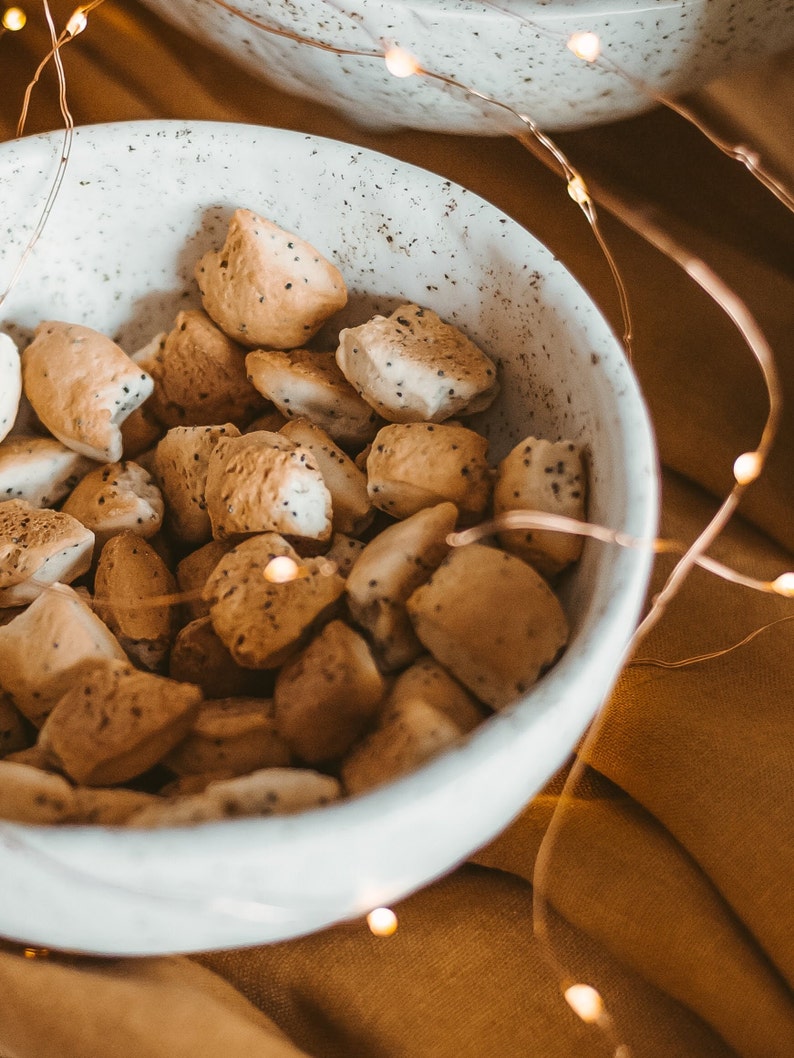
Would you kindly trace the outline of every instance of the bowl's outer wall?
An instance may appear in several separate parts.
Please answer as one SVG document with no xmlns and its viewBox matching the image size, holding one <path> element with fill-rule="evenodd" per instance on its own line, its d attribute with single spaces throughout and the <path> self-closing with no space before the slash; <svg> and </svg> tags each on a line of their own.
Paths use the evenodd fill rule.
<svg viewBox="0 0 794 1058">
<path fill-rule="evenodd" d="M 209 0 L 143 0 L 157 14 L 257 76 L 290 93 L 335 107 L 358 124 L 380 130 L 401 127 L 483 135 L 496 134 L 516 124 L 503 107 L 481 99 L 493 100 L 531 118 L 537 126 L 552 131 L 582 128 L 628 117 L 651 107 L 661 95 L 672 96 L 693 90 L 726 70 L 794 44 L 794 20 L 787 5 L 775 0 L 559 0 L 541 4 L 528 0 L 495 0 L 493 4 L 471 0 L 348 0 L 343 9 L 325 0 L 237 0 L 232 9 Z M 388 72 L 380 55 L 385 41 L 415 55 L 424 70 L 448 80 L 422 76 L 396 78 Z M 576 57 L 566 45 L 572 33 L 595 31 L 601 40 L 602 58 L 592 65 Z M 363 53 L 359 58 L 298 42 L 313 41 Z M 267 32 L 261 24 L 292 33 L 297 40 Z"/>
<path fill-rule="evenodd" d="M 129 353 L 171 324 L 178 309 L 198 303 L 192 271 L 198 255 L 222 242 L 232 209 L 247 206 L 303 236 L 340 266 L 352 293 L 346 316 L 359 323 L 371 311 L 411 299 L 433 308 L 478 341 L 500 364 L 503 389 L 493 409 L 481 417 L 495 459 L 528 433 L 579 440 L 589 451 L 591 519 L 644 538 L 656 534 L 657 468 L 653 437 L 641 395 L 616 339 L 585 292 L 536 239 L 490 204 L 440 177 L 350 145 L 261 127 L 208 123 L 142 122 L 77 129 L 61 192 L 32 256 L 5 304 L 1 326 L 23 343 L 41 317 L 81 322 L 116 337 Z M 320 811 L 282 819 L 254 819 L 165 831 L 0 825 L 0 934 L 52 947 L 116 954 L 196 950 L 257 943 L 304 933 L 405 895 L 455 865 L 497 833 L 562 764 L 612 687 L 643 600 L 651 554 L 589 543 L 564 593 L 574 633 L 565 656 L 520 703 L 491 719 L 459 748 L 395 784 Z M 36 223 L 63 149 L 62 136 L 51 134 L 0 145 L 0 224 L 8 236 L 0 246 L 0 290 L 5 288 Z"/>
</svg>

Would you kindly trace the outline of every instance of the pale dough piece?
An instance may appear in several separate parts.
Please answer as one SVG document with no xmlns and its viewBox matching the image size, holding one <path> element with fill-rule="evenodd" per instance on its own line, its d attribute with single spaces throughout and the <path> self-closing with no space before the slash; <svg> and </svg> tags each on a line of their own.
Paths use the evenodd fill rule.
<svg viewBox="0 0 794 1058">
<path fill-rule="evenodd" d="M 346 578 L 366 545 L 364 541 L 354 538 L 342 533 L 333 533 L 330 545 L 323 556 L 326 562 L 332 563 L 341 576 Z"/>
<path fill-rule="evenodd" d="M 10 500 L 0 503 L 0 607 L 12 607 L 25 604 L 37 598 L 45 588 L 56 582 L 70 583 L 89 570 L 95 542 L 94 533 L 67 512 L 36 508 L 22 500 Z"/>
<path fill-rule="evenodd" d="M 73 788 L 65 778 L 23 763 L 1 760 L 0 765 L 0 819 L 29 824 L 48 825 L 65 822 L 72 816 L 75 806 Z"/>
<path fill-rule="evenodd" d="M 545 580 L 530 565 L 504 551 L 477 543 L 453 549 L 429 580 L 412 594 L 406 605 L 417 636 L 431 654 L 480 700 L 495 709 L 506 707 L 525 693 L 557 658 L 568 640 L 568 625 L 559 602 Z"/>
<path fill-rule="evenodd" d="M 430 310 L 411 303 L 398 308 L 388 317 L 376 316 L 361 327 L 342 329 L 336 359 L 343 373 L 358 393 L 387 421 L 400 423 L 417 422 L 440 422 L 456 415 L 478 412 L 489 406 L 498 392 L 496 364 L 457 328 L 444 322 Z"/>
<path fill-rule="evenodd" d="M 348 794 L 355 795 L 394 780 L 413 771 L 430 759 L 461 740 L 463 732 L 447 714 L 424 701 L 418 698 L 408 700 L 384 713 L 377 728 L 365 737 L 344 759 L 341 766 L 342 783 Z"/>
<path fill-rule="evenodd" d="M 358 468 L 350 457 L 337 446 L 325 430 L 306 419 L 302 418 L 288 422 L 279 433 L 311 453 L 322 475 L 324 482 L 330 493 L 333 516 L 332 527 L 334 531 L 356 536 L 363 532 L 372 521 L 375 513 L 368 494 L 366 475 Z"/>
<path fill-rule="evenodd" d="M 152 465 L 153 473 L 162 492 L 167 511 L 166 522 L 171 531 L 183 544 L 203 543 L 211 539 L 212 531 L 206 504 L 205 493 L 210 456 L 220 437 L 239 437 L 239 429 L 231 423 L 220 425 L 175 427 L 169 430 L 156 446 Z"/>
<path fill-rule="evenodd" d="M 293 768 L 266 768 L 241 777 L 211 781 L 202 792 L 175 798 L 143 809 L 128 820 L 128 825 L 139 827 L 181 826 L 223 819 L 244 817 L 286 815 L 321 807 L 339 799 L 342 788 L 336 779 L 309 769 Z"/>
<path fill-rule="evenodd" d="M 201 547 L 191 552 L 179 561 L 176 567 L 176 578 L 179 590 L 184 597 L 181 604 L 184 613 L 191 621 L 209 615 L 209 606 L 202 597 L 203 589 L 210 574 L 222 557 L 235 545 L 232 540 L 210 541 Z"/>
<path fill-rule="evenodd" d="M 310 244 L 249 210 L 237 209 L 232 216 L 224 246 L 220 251 L 207 253 L 196 264 L 195 275 L 206 312 L 229 337 L 245 346 L 288 349 L 304 345 L 319 329 L 323 322 L 347 303 L 347 292 L 342 274 Z"/>
<path fill-rule="evenodd" d="M 233 437 L 221 437 L 209 457 L 205 497 L 214 538 L 269 532 L 320 541 L 329 540 L 332 532 L 332 507 L 331 496 L 316 461 L 309 451 L 279 434 L 264 431 Z"/>
<path fill-rule="evenodd" d="M 0 683 L 11 696 L 17 708 L 39 728 L 51 709 L 71 684 L 75 670 L 85 663 L 93 664 L 105 659 L 127 660 L 123 649 L 111 632 L 74 590 L 61 584 L 48 588 L 24 611 L 7 625 L 0 627 Z M 35 642 L 35 651 L 30 650 Z"/>
<path fill-rule="evenodd" d="M 339 444 L 353 448 L 360 447 L 372 439 L 383 421 L 345 378 L 332 352 L 320 352 L 303 349 L 287 351 L 258 349 L 249 353 L 246 362 L 249 380 L 263 395 L 269 398 L 286 418 L 304 417 L 321 427 Z"/>
<path fill-rule="evenodd" d="M 153 387 L 153 379 L 108 337 L 81 325 L 50 321 L 41 323 L 36 329 L 34 339 L 22 354 L 23 385 L 26 395 L 42 422 L 52 434 L 70 448 L 97 461 L 116 462 L 121 458 L 124 447 L 119 424 L 151 395 Z"/>
<path fill-rule="evenodd" d="M 108 661 L 77 674 L 70 688 L 56 704 L 40 731 L 38 744 L 56 766 L 77 783 L 92 786 L 110 786 L 125 782 L 145 772 L 164 757 L 187 734 L 202 698 L 201 688 L 135 669 L 129 662 Z"/>
<path fill-rule="evenodd" d="M 24 436 L 14 435 L 0 445 L 0 500 L 21 499 L 38 508 L 52 508 L 66 496 L 86 473 L 95 466 L 94 461 L 70 449 L 54 438 L 39 436 Z"/>
<path fill-rule="evenodd" d="M 216 698 L 257 694 L 260 688 L 261 674 L 238 665 L 213 628 L 209 615 L 192 620 L 178 632 L 172 647 L 169 660 L 169 675 L 178 681 L 198 684 L 207 698 Z"/>
<path fill-rule="evenodd" d="M 294 551 L 277 533 L 264 533 L 244 541 L 222 558 L 209 577 L 205 589 L 205 598 L 209 601 L 212 624 L 219 637 L 240 666 L 256 669 L 276 668 L 302 647 L 315 625 L 333 612 L 344 590 L 344 580 L 324 558 L 299 558 Z M 287 555 L 295 564 L 296 576 L 284 582 L 269 580 L 267 571 L 273 558 Z"/>
<path fill-rule="evenodd" d="M 245 350 L 225 334 L 201 310 L 186 310 L 178 314 L 173 328 L 146 361 L 146 368 L 154 379 L 154 390 L 146 405 L 165 426 L 197 426 L 231 422 L 241 428 L 265 407 L 265 401 L 249 381 L 246 373 Z"/>
<path fill-rule="evenodd" d="M 117 826 L 124 825 L 132 814 L 147 806 L 159 804 L 162 799 L 157 795 L 123 787 L 98 788 L 79 786 L 73 789 L 72 808 L 68 823 L 98 826 Z"/>
<path fill-rule="evenodd" d="M 566 516 L 580 521 L 584 520 L 586 507 L 586 474 L 582 450 L 571 441 L 552 442 L 529 436 L 517 445 L 497 466 L 493 496 L 493 513 L 497 516 L 505 511 L 520 510 L 533 510 Z M 552 577 L 581 556 L 583 538 L 572 533 L 537 530 L 511 530 L 498 533 L 499 544 L 506 550 L 527 561 L 547 577 Z"/>
<path fill-rule="evenodd" d="M 285 767 L 291 764 L 292 755 L 286 742 L 276 729 L 272 699 L 241 697 L 231 697 L 203 702 L 188 734 L 164 759 L 163 763 L 178 775 L 225 773 L 228 777 L 246 774 L 267 767 Z"/>
<path fill-rule="evenodd" d="M 321 631 L 297 656 L 282 667 L 276 678 L 274 694 L 275 721 L 278 730 L 298 758 L 310 764 L 331 760 L 344 754 L 373 718 L 385 691 L 385 682 L 364 639 L 340 619 L 328 623 Z"/>
<path fill-rule="evenodd" d="M 389 693 L 385 711 L 394 707 L 398 708 L 411 700 L 420 700 L 445 713 L 463 733 L 468 733 L 480 724 L 487 714 L 478 701 L 441 665 L 431 655 L 424 655 L 398 675 Z"/>
<path fill-rule="evenodd" d="M 482 516 L 489 502 L 491 493 L 491 478 L 486 456 L 489 442 L 483 436 L 465 427 L 442 424 L 411 423 L 390 425 L 381 429 L 376 436 L 366 462 L 369 495 L 375 506 L 396 518 L 404 518 L 423 508 L 449 500 L 457 506 L 462 521 L 469 522 Z"/>
<path fill-rule="evenodd" d="M 30 740 L 21 714 L 14 705 L 10 695 L 0 689 L 0 759 L 29 748 Z"/>
<path fill-rule="evenodd" d="M 122 461 L 97 467 L 86 475 L 71 493 L 61 509 L 71 515 L 94 533 L 98 552 L 111 536 L 129 530 L 144 538 L 150 538 L 160 530 L 163 521 L 164 505 L 162 495 L 149 472 L 135 461 Z"/>
<path fill-rule="evenodd" d="M 17 417 L 22 391 L 22 377 L 20 356 L 16 345 L 9 335 L 0 332 L 0 442 L 6 437 L 14 426 Z"/>
<path fill-rule="evenodd" d="M 157 597 L 172 596 L 177 592 L 175 579 L 161 557 L 147 541 L 128 530 L 111 538 L 103 547 L 96 570 L 94 586 L 94 610 L 115 635 L 130 659 L 144 668 L 156 671 L 163 668 L 176 630 L 176 616 L 174 604 L 168 604 Z"/>
<path fill-rule="evenodd" d="M 424 509 L 386 528 L 367 543 L 346 579 L 346 598 L 352 618 L 367 633 L 382 669 L 389 671 L 404 667 L 424 651 L 413 630 L 405 605 L 412 592 L 429 577 L 449 551 L 447 537 L 454 530 L 458 512 L 454 504 L 445 502 Z"/>
</svg>

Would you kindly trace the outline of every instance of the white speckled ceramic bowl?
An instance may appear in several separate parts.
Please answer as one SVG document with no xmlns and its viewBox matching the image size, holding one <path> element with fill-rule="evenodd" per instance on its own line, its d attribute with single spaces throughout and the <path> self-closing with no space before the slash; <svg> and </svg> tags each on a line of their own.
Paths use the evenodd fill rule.
<svg viewBox="0 0 794 1058">
<path fill-rule="evenodd" d="M 414 55 L 425 70 L 450 79 L 526 114 L 540 127 L 551 131 L 580 128 L 624 118 L 649 108 L 658 94 L 674 95 L 693 90 L 728 69 L 794 44 L 794 19 L 789 8 L 777 0 L 437 0 L 233 0 L 143 0 L 152 10 L 255 74 L 289 92 L 336 107 L 354 122 L 382 130 L 401 126 L 458 133 L 495 134 L 510 126 L 506 112 L 445 83 L 423 77 L 397 78 L 388 73 L 381 57 L 386 46 L 397 45 Z M 591 65 L 577 57 L 565 46 L 571 34 L 595 31 L 602 43 L 602 59 Z M 306 44 L 262 29 L 262 24 L 288 32 Z M 308 41 L 346 50 L 342 56 Z"/>
<path fill-rule="evenodd" d="M 405 297 L 428 305 L 464 329 L 500 363 L 503 394 L 483 418 L 495 459 L 526 433 L 574 438 L 587 446 L 592 464 L 590 514 L 594 520 L 643 537 L 656 533 L 657 473 L 654 443 L 642 397 L 615 337 L 584 291 L 535 238 L 480 197 L 427 172 L 343 143 L 259 127 L 206 123 L 146 122 L 78 128 L 63 186 L 34 253 L 2 310 L 1 328 L 23 340 L 42 315 L 86 324 L 115 336 L 130 352 L 171 321 L 178 309 L 198 302 L 191 271 L 196 257 L 222 241 L 232 208 L 246 205 L 305 237 L 339 265 L 352 293 L 351 319 Z M 558 664 L 516 705 L 486 721 L 468 741 L 403 780 L 349 801 L 291 817 L 239 820 L 151 832 L 95 827 L 33 827 L 0 822 L 0 935 L 42 945 L 102 953 L 155 953 L 247 945 L 305 933 L 397 899 L 445 872 L 497 833 L 562 764 L 612 687 L 644 597 L 650 562 L 647 554 L 588 543 L 563 597 L 573 628 L 570 646 Z M 4 289 L 40 213 L 63 146 L 60 133 L 1 145 L 0 289 Z"/>
</svg>

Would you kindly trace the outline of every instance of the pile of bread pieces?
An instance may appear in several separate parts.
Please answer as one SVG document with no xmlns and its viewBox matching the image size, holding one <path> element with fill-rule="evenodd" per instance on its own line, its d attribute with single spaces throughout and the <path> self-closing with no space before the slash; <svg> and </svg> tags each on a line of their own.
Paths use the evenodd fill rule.
<svg viewBox="0 0 794 1058">
<path fill-rule="evenodd" d="M 160 826 L 299 811 L 366 791 L 407 772 L 464 738 L 492 712 L 513 703 L 554 663 L 566 645 L 569 626 L 553 588 L 554 578 L 580 555 L 579 538 L 562 533 L 511 529 L 463 546 L 451 546 L 450 533 L 512 509 L 531 509 L 584 518 L 586 501 L 583 451 L 571 441 L 524 438 L 495 467 L 488 463 L 488 442 L 466 419 L 490 406 L 499 391 L 497 364 L 459 330 L 415 303 L 340 331 L 336 349 L 320 349 L 311 341 L 348 300 L 339 270 L 304 240 L 247 209 L 232 215 L 225 245 L 204 255 L 194 269 L 203 308 L 180 311 L 172 328 L 130 356 L 108 337 L 82 324 L 43 321 L 22 353 L 8 335 L 0 336 L 0 818 L 32 823 Z"/>
</svg>

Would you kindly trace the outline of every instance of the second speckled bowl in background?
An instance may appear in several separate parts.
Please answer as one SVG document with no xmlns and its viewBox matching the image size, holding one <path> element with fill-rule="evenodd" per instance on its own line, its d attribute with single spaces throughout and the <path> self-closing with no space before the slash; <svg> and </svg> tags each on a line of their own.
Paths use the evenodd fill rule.
<svg viewBox="0 0 794 1058">
<path fill-rule="evenodd" d="M 508 107 L 529 117 L 538 126 L 552 131 L 582 128 L 627 117 L 652 107 L 658 94 L 677 95 L 696 89 L 727 70 L 794 44 L 794 17 L 780 0 L 475 0 L 413 0 L 406 2 L 311 0 L 143 0 L 156 13 L 256 75 L 290 93 L 332 106 L 360 125 L 383 131 L 401 127 L 467 134 L 499 134 L 516 122 Z M 414 55 L 423 70 L 438 76 L 395 77 L 387 71 L 381 55 L 395 45 Z M 602 54 L 594 64 L 579 58 L 566 46 L 572 34 L 597 33 Z"/>
</svg>

